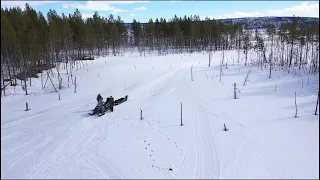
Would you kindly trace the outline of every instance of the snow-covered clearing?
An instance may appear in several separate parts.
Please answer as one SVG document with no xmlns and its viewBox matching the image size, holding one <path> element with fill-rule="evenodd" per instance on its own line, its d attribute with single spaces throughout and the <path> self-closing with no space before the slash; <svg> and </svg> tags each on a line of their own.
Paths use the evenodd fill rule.
<svg viewBox="0 0 320 180">
<path fill-rule="evenodd" d="M 31 95 L 25 96 L 20 85 L 16 87 L 14 96 L 12 86 L 7 91 L 8 96 L 1 98 L 1 178 L 216 178 L 319 178 L 319 115 L 314 115 L 316 105 L 319 80 L 319 76 L 295 75 L 273 70 L 272 79 L 268 78 L 268 69 L 263 70 L 252 66 L 247 85 L 242 85 L 250 67 L 231 62 L 231 57 L 237 58 L 237 52 L 231 51 L 224 56 L 229 60 L 227 70 L 224 65 L 222 82 L 219 82 L 219 64 L 221 56 L 220 51 L 213 54 L 212 67 L 208 67 L 208 54 L 198 53 L 182 55 L 152 56 L 142 57 L 138 55 L 128 54 L 122 57 L 101 57 L 96 60 L 84 62 L 84 66 L 72 74 L 77 77 L 78 86 L 75 94 L 72 82 L 68 88 L 67 75 L 65 70 L 61 70 L 63 81 L 63 89 L 59 90 L 61 101 L 48 80 L 45 90 L 41 90 L 41 79 L 33 79 L 32 85 L 28 90 Z M 116 99 L 129 95 L 128 101 L 115 107 L 113 112 L 100 117 L 87 115 L 95 106 L 98 92 L 105 98 L 111 95 Z M 294 118 L 295 113 L 294 92 L 297 92 L 298 118 Z M 238 90 L 238 99 L 233 99 L 233 83 L 237 83 Z M 180 126 L 180 102 L 182 102 L 184 126 Z M 29 105 L 30 111 L 24 111 L 26 101 Z M 140 120 L 140 107 L 143 112 L 143 120 Z M 193 81 L 191 81 L 191 68 L 193 64 Z M 224 123 L 229 130 L 223 131 Z M 53 78 L 57 87 L 57 78 Z"/>
</svg>

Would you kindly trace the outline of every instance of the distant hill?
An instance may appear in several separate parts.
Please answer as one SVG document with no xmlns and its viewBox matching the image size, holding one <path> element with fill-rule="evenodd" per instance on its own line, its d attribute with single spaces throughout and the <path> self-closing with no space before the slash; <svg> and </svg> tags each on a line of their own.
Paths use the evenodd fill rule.
<svg viewBox="0 0 320 180">
<path fill-rule="evenodd" d="M 270 24 L 274 24 L 276 28 L 278 28 L 284 23 L 292 23 L 292 21 L 293 17 L 249 17 L 245 18 L 239 18 L 221 19 L 216 21 L 226 22 L 225 23 L 229 22 L 234 23 L 248 23 L 251 29 L 256 29 L 267 28 L 267 25 Z M 300 23 L 302 23 L 302 25 L 306 25 L 310 24 L 317 23 L 319 22 L 319 18 L 307 17 L 299 17 L 300 19 Z"/>
<path fill-rule="evenodd" d="M 247 17 L 243 18 L 235 18 L 221 19 L 217 19 L 217 21 L 219 21 L 227 23 L 248 23 L 251 29 L 262 29 L 267 28 L 267 25 L 270 24 L 274 24 L 276 28 L 278 28 L 284 23 L 291 23 L 293 18 L 294 17 Z M 317 23 L 319 22 L 319 18 L 309 17 L 299 17 L 300 19 L 300 23 L 302 23 L 303 25 L 314 24 L 312 23 Z M 127 28 L 131 29 L 131 23 L 126 23 Z M 145 24 L 147 23 L 143 23 L 141 24 Z"/>
</svg>

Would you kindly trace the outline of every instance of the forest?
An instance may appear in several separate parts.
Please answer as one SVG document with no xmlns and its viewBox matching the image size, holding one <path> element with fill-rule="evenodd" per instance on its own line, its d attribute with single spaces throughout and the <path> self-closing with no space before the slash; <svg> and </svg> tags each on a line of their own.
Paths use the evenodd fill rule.
<svg viewBox="0 0 320 180">
<path fill-rule="evenodd" d="M 154 51 L 161 55 L 172 53 L 189 53 L 205 51 L 209 54 L 209 67 L 211 62 L 210 54 L 216 51 L 236 50 L 238 54 L 237 61 L 244 60 L 246 65 L 249 63 L 263 67 L 270 67 L 270 71 L 275 68 L 286 70 L 293 68 L 305 69 L 307 73 L 319 73 L 319 23 L 302 26 L 299 17 L 294 17 L 292 23 L 288 24 L 284 23 L 278 30 L 273 24 L 269 24 L 265 32 L 257 29 L 251 29 L 248 24 L 230 23 L 223 23 L 217 20 L 208 18 L 201 20 L 198 15 L 179 17 L 175 16 L 167 20 L 163 18 L 150 19 L 147 23 L 141 23 L 134 19 L 128 28 L 120 16 L 115 17 L 111 14 L 107 17 L 101 17 L 97 11 L 92 17 L 84 19 L 77 8 L 73 14 L 67 14 L 58 15 L 56 11 L 51 9 L 46 15 L 33 9 L 30 5 L 26 4 L 24 10 L 20 8 L 1 9 L 1 85 L 2 89 L 9 85 L 15 85 L 17 79 L 24 80 L 26 86 L 26 79 L 39 73 L 46 69 L 54 68 L 60 63 L 65 63 L 65 69 L 71 61 L 70 72 L 76 66 L 77 61 L 89 56 L 91 60 L 95 56 L 120 56 L 129 51 L 139 51 L 141 57 Z M 248 52 L 254 52 L 259 58 L 252 59 L 248 56 Z M 241 54 L 245 58 L 240 58 Z"/>
</svg>

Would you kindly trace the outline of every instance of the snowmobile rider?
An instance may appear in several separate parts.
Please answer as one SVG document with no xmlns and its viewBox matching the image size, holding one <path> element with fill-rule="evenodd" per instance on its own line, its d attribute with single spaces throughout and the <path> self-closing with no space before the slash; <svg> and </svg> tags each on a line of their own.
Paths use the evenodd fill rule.
<svg viewBox="0 0 320 180">
<path fill-rule="evenodd" d="M 106 100 L 105 104 L 108 103 L 109 103 L 110 99 L 110 97 L 107 97 Z"/>
<path fill-rule="evenodd" d="M 109 100 L 111 112 L 113 112 L 114 100 L 114 99 L 111 95 L 109 99 Z"/>
<path fill-rule="evenodd" d="M 102 106 L 103 104 L 103 99 L 101 95 L 99 93 L 97 97 L 98 106 Z"/>
</svg>

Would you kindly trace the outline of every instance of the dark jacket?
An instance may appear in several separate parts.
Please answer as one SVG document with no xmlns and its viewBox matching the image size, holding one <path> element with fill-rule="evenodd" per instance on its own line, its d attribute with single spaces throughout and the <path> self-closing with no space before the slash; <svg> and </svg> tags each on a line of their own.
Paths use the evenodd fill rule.
<svg viewBox="0 0 320 180">
<path fill-rule="evenodd" d="M 98 106 L 104 105 L 103 104 L 103 97 L 102 99 L 101 95 L 99 95 L 97 96 Z"/>
<path fill-rule="evenodd" d="M 97 101 L 101 101 L 100 100 L 102 101 L 103 99 L 101 95 L 98 95 L 97 97 Z"/>
<path fill-rule="evenodd" d="M 114 106 L 114 98 L 111 96 L 109 100 L 111 106 Z"/>
<path fill-rule="evenodd" d="M 110 99 L 108 96 L 106 99 L 106 103 L 107 103 L 111 100 Z"/>
</svg>

